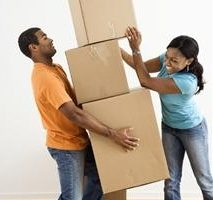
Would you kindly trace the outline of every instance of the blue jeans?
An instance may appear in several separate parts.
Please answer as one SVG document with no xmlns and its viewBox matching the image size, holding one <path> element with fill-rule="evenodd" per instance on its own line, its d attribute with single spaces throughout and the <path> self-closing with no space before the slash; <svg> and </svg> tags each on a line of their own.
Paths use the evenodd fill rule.
<svg viewBox="0 0 213 200">
<path fill-rule="evenodd" d="M 213 200 L 213 179 L 210 170 L 210 166 L 208 158 L 208 132 L 205 120 L 203 120 L 200 124 L 192 128 L 188 129 L 180 129 L 172 128 L 162 123 L 162 137 L 163 145 L 168 166 L 170 175 L 170 179 L 165 180 L 164 193 L 164 200 L 181 200 L 180 191 L 180 185 L 182 173 L 182 168 L 185 151 L 188 157 L 194 174 L 198 184 L 202 192 L 204 200 Z"/>
<path fill-rule="evenodd" d="M 83 200 L 102 200 L 103 196 L 103 194 L 100 181 L 98 174 L 96 165 L 93 153 L 91 146 L 88 146 L 86 150 L 85 164 L 84 177 L 84 185 Z"/>
<path fill-rule="evenodd" d="M 56 162 L 57 163 L 60 182 L 61 189 L 61 193 L 58 200 L 101 200 L 102 196 L 103 195 L 99 178 L 97 171 L 95 162 L 92 150 L 90 145 L 84 150 L 61 150 L 50 148 L 48 148 L 49 153 Z M 85 177 L 86 181 L 83 181 Z"/>
</svg>

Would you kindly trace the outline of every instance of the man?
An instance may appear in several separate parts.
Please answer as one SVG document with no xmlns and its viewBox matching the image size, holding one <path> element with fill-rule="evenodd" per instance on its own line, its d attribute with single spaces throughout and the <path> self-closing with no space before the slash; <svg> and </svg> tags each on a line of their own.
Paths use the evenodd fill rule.
<svg viewBox="0 0 213 200">
<path fill-rule="evenodd" d="M 61 66 L 54 64 L 52 58 L 56 52 L 56 51 L 53 45 L 53 40 L 47 37 L 47 35 L 39 28 L 30 28 L 22 33 L 19 37 L 18 41 L 21 52 L 34 62 L 34 68 L 32 74 L 32 86 L 36 103 L 41 116 L 44 127 L 47 131 L 46 144 L 50 153 L 53 158 L 57 162 L 61 188 L 61 194 L 58 200 L 81 200 L 83 195 L 83 200 L 98 200 L 102 198 L 102 192 L 93 155 L 92 152 L 85 129 L 91 130 L 96 133 L 110 138 L 127 150 L 134 150 L 138 145 L 139 139 L 131 136 L 129 136 L 130 128 L 122 128 L 117 130 L 113 129 L 102 123 L 85 111 L 79 108 L 77 104 L 74 92 Z M 83 185 L 83 179 L 84 175 L 87 176 L 87 183 Z"/>
</svg>

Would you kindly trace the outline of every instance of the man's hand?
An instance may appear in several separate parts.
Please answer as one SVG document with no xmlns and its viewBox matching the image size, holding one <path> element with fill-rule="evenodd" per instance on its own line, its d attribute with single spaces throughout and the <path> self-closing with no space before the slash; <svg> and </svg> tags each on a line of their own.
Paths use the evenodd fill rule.
<svg viewBox="0 0 213 200">
<path fill-rule="evenodd" d="M 125 148 L 126 151 L 131 150 L 135 150 L 135 148 L 139 146 L 139 143 L 140 139 L 135 137 L 131 136 L 131 131 L 132 133 L 133 128 L 123 128 L 119 129 L 114 131 L 114 129 L 111 133 L 109 137 L 114 140 L 114 141 L 120 145 Z"/>
</svg>

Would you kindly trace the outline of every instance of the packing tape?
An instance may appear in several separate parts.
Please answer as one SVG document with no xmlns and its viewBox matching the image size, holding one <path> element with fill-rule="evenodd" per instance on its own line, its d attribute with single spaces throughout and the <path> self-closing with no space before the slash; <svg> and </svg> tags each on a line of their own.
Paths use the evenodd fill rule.
<svg viewBox="0 0 213 200">
<path fill-rule="evenodd" d="M 89 53 L 92 58 L 93 59 L 97 59 L 101 61 L 104 65 L 108 63 L 107 58 L 103 55 L 101 54 L 99 49 L 93 45 L 91 45 L 90 48 L 90 52 Z"/>
<path fill-rule="evenodd" d="M 90 48 L 90 52 L 89 53 L 91 57 L 95 57 L 94 58 L 99 56 L 99 54 L 97 48 L 95 46 L 91 45 Z"/>
</svg>

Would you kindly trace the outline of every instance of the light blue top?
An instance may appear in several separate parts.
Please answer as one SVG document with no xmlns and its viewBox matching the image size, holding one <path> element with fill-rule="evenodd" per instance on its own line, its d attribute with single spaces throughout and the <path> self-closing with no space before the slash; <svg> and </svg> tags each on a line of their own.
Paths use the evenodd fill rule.
<svg viewBox="0 0 213 200">
<path fill-rule="evenodd" d="M 166 67 L 166 66 L 163 62 L 165 54 L 162 54 L 160 57 L 161 69 L 158 75 L 158 77 L 167 78 L 169 77 L 173 79 L 178 88 L 180 89 L 181 93 L 175 94 L 160 94 L 159 93 L 161 102 L 162 110 L 162 121 L 167 125 L 173 128 L 184 129 L 195 127 L 197 125 L 203 120 L 203 117 L 200 112 L 195 101 L 194 93 L 195 94 L 197 90 L 197 78 L 194 74 L 187 72 L 179 72 L 172 74 L 168 74 Z"/>
</svg>

